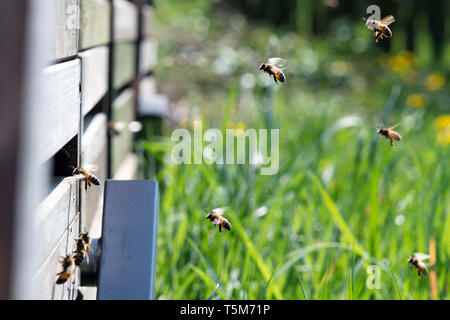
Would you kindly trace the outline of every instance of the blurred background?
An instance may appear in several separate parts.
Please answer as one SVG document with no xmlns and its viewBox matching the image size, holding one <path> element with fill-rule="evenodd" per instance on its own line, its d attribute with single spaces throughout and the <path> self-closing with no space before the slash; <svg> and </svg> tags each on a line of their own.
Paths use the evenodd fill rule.
<svg viewBox="0 0 450 320">
<path fill-rule="evenodd" d="M 161 184 L 162 191 L 158 246 L 157 295 L 159 299 L 274 299 L 448 299 L 450 242 L 449 187 L 450 98 L 449 93 L 450 43 L 449 3 L 445 1 L 352 1 L 348 0 L 224 1 L 199 1 L 186 2 L 174 1 L 155 1 L 158 34 L 161 39 L 156 74 L 159 90 L 170 97 L 170 111 L 165 126 L 166 135 L 179 126 L 192 129 L 193 120 L 203 120 L 203 128 L 280 128 L 280 171 L 275 176 L 263 176 L 252 166 L 189 165 L 172 167 L 167 160 L 172 147 L 169 140 L 155 137 L 143 143 L 142 148 L 159 159 L 161 168 L 156 177 Z M 365 27 L 366 8 L 372 4 L 379 5 L 382 17 L 393 14 L 397 21 L 391 25 L 393 38 L 375 43 L 373 33 Z M 419 277 L 406 261 L 415 252 L 428 253 L 435 238 L 437 259 L 432 277 Z M 268 75 L 258 70 L 258 62 L 274 56 L 287 59 L 285 83 L 276 85 Z M 234 229 L 221 235 L 204 220 L 207 210 L 228 205 L 229 211 L 225 214 Z M 387 140 L 377 135 L 377 127 L 397 124 L 403 139 L 392 148 Z M 368 284 L 370 265 L 378 266 L 380 285 L 375 289 Z"/>
<path fill-rule="evenodd" d="M 108 6 L 143 13 L 142 6 L 151 5 L 151 32 L 145 33 L 141 17 L 122 38 L 113 36 L 80 47 L 76 54 L 48 60 L 52 39 L 43 31 L 52 29 L 22 14 L 30 8 L 18 6 L 28 1 L 9 1 L 3 15 L 16 19 L 0 19 L 0 35 L 11 44 L 0 49 L 0 131 L 3 168 L 0 190 L 5 200 L 2 212 L 0 256 L 15 259 L 14 264 L 0 263 L 0 285 L 2 298 L 36 298 L 27 292 L 27 280 L 19 275 L 37 268 L 19 262 L 27 260 L 27 245 L 37 238 L 34 207 L 67 181 L 67 176 L 55 171 L 56 151 L 46 161 L 44 169 L 26 165 L 38 150 L 39 138 L 28 127 L 48 102 L 36 93 L 40 69 L 70 63 L 75 56 L 103 46 L 107 53 L 89 66 L 93 74 L 102 75 L 104 86 L 89 111 L 81 114 L 77 139 L 68 142 L 73 165 L 87 163 L 79 141 L 93 123 L 101 127 L 88 135 L 92 141 L 107 140 L 110 147 L 103 147 L 101 182 L 108 178 L 156 179 L 160 186 L 155 292 L 156 299 L 450 299 L 450 199 L 449 195 L 450 119 L 450 2 L 442 0 L 431 1 L 281 0 L 202 0 L 178 1 L 72 0 L 78 3 L 98 2 L 99 21 L 109 16 Z M 203 129 L 280 129 L 279 172 L 273 176 L 262 176 L 258 165 L 172 165 L 170 157 L 174 143 L 170 137 L 175 128 L 192 129 L 194 121 L 201 120 Z M 379 5 L 382 17 L 392 14 L 397 20 L 390 26 L 394 37 L 375 42 L 373 33 L 364 26 L 368 5 Z M 94 209 L 76 205 L 81 212 L 74 229 L 100 232 L 101 204 Z M 271 57 L 286 58 L 286 83 L 277 84 L 257 67 Z M 126 135 L 125 141 L 110 136 L 106 137 L 110 121 L 141 121 L 143 130 Z M 204 217 L 212 208 L 224 207 L 233 228 L 220 234 Z M 407 261 L 416 252 L 430 253 L 429 275 L 420 277 Z M 377 128 L 396 125 L 403 139 L 392 148 L 389 141 L 377 134 Z M 39 270 L 43 273 L 51 266 L 50 280 L 60 267 L 49 257 Z M 25 186 L 33 188 L 44 179 L 41 194 L 14 192 Z M 75 298 L 76 284 L 62 290 L 62 298 Z M 141 43 L 157 39 L 157 49 L 140 50 Z M 114 113 L 114 101 L 123 102 L 129 113 Z M 26 121 L 13 106 L 26 105 Z M 34 46 L 24 46 L 11 38 L 27 39 Z M 61 252 L 70 252 L 72 245 L 68 240 Z M 90 32 L 81 22 L 81 38 Z M 16 90 L 29 80 L 28 91 Z M 119 74 L 127 73 L 115 83 L 114 70 Z M 66 223 L 64 237 L 73 238 Z M 33 61 L 28 57 L 40 51 L 41 55 Z M 38 13 L 49 19 L 43 6 Z M 141 58 L 150 57 L 152 62 L 142 63 Z M 62 93 L 60 101 L 70 100 Z M 44 298 L 55 298 L 54 291 Z M 87 195 L 79 201 L 91 201 Z"/>
</svg>

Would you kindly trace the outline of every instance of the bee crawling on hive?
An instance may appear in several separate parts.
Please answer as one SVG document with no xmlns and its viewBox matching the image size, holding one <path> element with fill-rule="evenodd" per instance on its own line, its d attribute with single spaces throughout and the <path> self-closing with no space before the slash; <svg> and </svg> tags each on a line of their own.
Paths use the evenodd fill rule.
<svg viewBox="0 0 450 320">
<path fill-rule="evenodd" d="M 260 64 L 259 69 L 265 72 L 274 79 L 275 83 L 281 82 L 285 82 L 286 78 L 284 73 L 282 69 L 282 66 L 283 68 L 287 60 L 280 58 L 274 58 L 276 57 L 268 59 L 268 62 L 264 63 L 264 62 Z"/>
<path fill-rule="evenodd" d="M 217 208 L 212 210 L 207 214 L 206 219 L 210 220 L 213 223 L 214 227 L 217 225 L 219 226 L 219 231 L 221 234 L 223 228 L 230 231 L 231 229 L 231 225 L 229 221 L 221 215 L 225 212 L 226 208 Z"/>
<path fill-rule="evenodd" d="M 430 256 L 429 255 L 421 253 L 414 253 L 413 256 L 412 256 L 408 258 L 408 262 L 411 266 L 417 270 L 419 276 L 428 274 L 428 270 L 426 264 L 422 261 L 430 258 Z"/>
<path fill-rule="evenodd" d="M 90 243 L 90 238 L 89 233 L 85 231 L 86 232 L 80 233 L 80 234 L 79 238 L 75 239 L 76 243 L 76 250 L 72 253 L 76 254 L 74 256 L 75 265 L 80 265 L 85 257 L 88 264 L 89 264 L 89 252 L 93 250 L 92 249 Z"/>
<path fill-rule="evenodd" d="M 365 24 L 368 29 L 374 32 L 374 35 L 376 43 L 378 43 L 380 39 L 387 38 L 391 38 L 392 36 L 392 32 L 390 28 L 389 29 L 389 25 L 396 21 L 393 15 L 389 15 L 381 20 L 372 19 L 366 20 L 364 17 L 363 20 L 367 22 Z"/>
<path fill-rule="evenodd" d="M 93 174 L 92 175 L 91 171 L 96 171 L 98 167 L 94 166 L 89 166 L 89 171 L 80 167 L 74 168 L 73 172 L 71 173 L 74 175 L 82 175 L 84 180 L 85 180 L 85 189 L 87 192 L 88 185 L 89 187 L 93 184 L 98 186 L 100 183 L 99 179 Z"/>
<path fill-rule="evenodd" d="M 74 274 L 75 269 L 75 265 L 73 257 L 69 254 L 64 257 L 61 257 L 60 262 L 62 266 L 63 270 L 59 273 L 57 275 L 56 284 L 62 284 L 66 282 L 71 276 L 73 274 Z"/>
<path fill-rule="evenodd" d="M 402 139 L 402 138 L 399 133 L 393 130 L 395 128 L 400 124 L 397 124 L 388 128 L 379 128 L 377 133 L 385 137 L 390 140 L 391 146 L 392 147 L 394 148 L 394 144 L 393 140 L 401 141 Z"/>
</svg>

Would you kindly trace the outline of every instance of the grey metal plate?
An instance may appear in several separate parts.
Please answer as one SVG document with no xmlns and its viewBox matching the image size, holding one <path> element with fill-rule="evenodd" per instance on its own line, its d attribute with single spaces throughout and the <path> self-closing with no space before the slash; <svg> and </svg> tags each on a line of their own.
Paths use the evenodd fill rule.
<svg viewBox="0 0 450 320">
<path fill-rule="evenodd" d="M 98 279 L 98 289 L 97 300 L 140 300 L 153 299 L 154 276 L 156 263 L 157 220 L 158 210 L 158 183 L 153 180 L 105 180 L 104 209 L 101 243 L 101 254 Z"/>
</svg>

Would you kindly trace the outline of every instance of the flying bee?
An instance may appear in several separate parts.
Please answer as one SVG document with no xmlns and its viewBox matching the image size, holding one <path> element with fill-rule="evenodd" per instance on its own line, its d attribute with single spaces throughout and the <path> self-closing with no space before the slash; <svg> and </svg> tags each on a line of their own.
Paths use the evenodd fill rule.
<svg viewBox="0 0 450 320">
<path fill-rule="evenodd" d="M 395 128 L 400 124 L 397 124 L 388 128 L 379 128 L 377 133 L 385 137 L 390 140 L 391 146 L 394 147 L 394 143 L 393 140 L 401 141 L 402 139 L 402 138 L 399 133 L 393 130 Z"/>
<path fill-rule="evenodd" d="M 74 272 L 75 268 L 74 260 L 72 256 L 72 255 L 69 254 L 64 257 L 60 257 L 63 258 L 60 260 L 61 266 L 62 264 L 63 270 L 59 273 L 57 273 L 56 285 L 57 284 L 62 284 L 66 282 Z"/>
<path fill-rule="evenodd" d="M 370 30 L 374 32 L 375 39 L 376 43 L 378 43 L 380 39 L 387 38 L 391 38 L 392 36 L 392 32 L 390 28 L 388 26 L 394 22 L 395 22 L 395 19 L 393 15 L 388 15 L 390 16 L 387 16 L 381 20 L 377 20 L 373 19 L 368 20 L 363 18 L 366 22 L 365 26 Z"/>
<path fill-rule="evenodd" d="M 262 70 L 267 73 L 274 79 L 275 83 L 279 83 L 277 81 L 284 82 L 286 79 L 285 75 L 281 68 L 283 67 L 286 62 L 286 60 L 281 58 L 277 58 L 273 57 L 275 58 L 270 58 L 267 63 L 261 63 L 258 70 Z"/>
<path fill-rule="evenodd" d="M 222 228 L 226 229 L 230 231 L 231 229 L 231 225 L 229 221 L 225 218 L 222 215 L 226 209 L 227 208 L 217 208 L 212 210 L 207 214 L 206 219 L 210 220 L 213 223 L 214 227 L 217 225 L 219 226 L 219 230 L 220 234 L 222 232 Z"/>
<path fill-rule="evenodd" d="M 96 185 L 100 185 L 100 182 L 98 178 L 89 171 L 85 169 L 79 167 L 74 169 L 72 173 L 73 175 L 80 174 L 84 176 L 85 184 L 85 190 L 87 190 L 88 185 L 91 186 L 92 184 Z M 94 171 L 94 169 L 91 170 Z"/>
<path fill-rule="evenodd" d="M 109 122 L 108 125 L 109 132 L 113 135 L 118 135 L 125 129 L 126 125 L 127 124 L 123 121 L 120 121 L 116 122 Z"/>
<path fill-rule="evenodd" d="M 430 256 L 426 254 L 420 253 L 414 253 L 413 256 L 409 257 L 408 259 L 408 263 L 417 270 L 419 276 L 423 275 L 422 274 L 426 275 L 428 274 L 428 270 L 426 264 L 422 261 L 429 259 Z"/>
<path fill-rule="evenodd" d="M 132 121 L 127 124 L 127 123 L 123 121 L 120 121 L 116 122 L 109 122 L 108 125 L 108 129 L 110 134 L 116 136 L 121 134 L 125 130 L 132 133 L 137 133 L 141 131 L 143 127 L 142 123 L 138 121 Z"/>
</svg>

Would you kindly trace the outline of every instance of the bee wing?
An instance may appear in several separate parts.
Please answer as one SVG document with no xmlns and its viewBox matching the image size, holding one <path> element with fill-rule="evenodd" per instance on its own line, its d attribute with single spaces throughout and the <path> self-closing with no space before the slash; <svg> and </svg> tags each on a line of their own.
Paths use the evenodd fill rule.
<svg viewBox="0 0 450 320">
<path fill-rule="evenodd" d="M 391 130 L 394 129 L 400 125 L 400 123 L 398 123 L 388 128 L 389 129 Z"/>
<path fill-rule="evenodd" d="M 98 165 L 94 164 L 88 164 L 83 167 L 83 168 L 88 171 L 91 172 L 96 172 L 98 169 Z"/>
<path fill-rule="evenodd" d="M 381 23 L 387 25 L 387 26 L 391 24 L 396 21 L 393 15 L 388 15 L 390 16 L 387 16 L 381 20 Z"/>
<path fill-rule="evenodd" d="M 287 60 L 282 58 L 274 57 L 268 59 L 268 63 L 269 63 L 279 68 L 285 67 L 287 62 Z"/>
<path fill-rule="evenodd" d="M 422 253 L 414 253 L 414 257 L 415 257 L 420 260 L 426 260 L 430 258 L 430 256 L 426 254 Z"/>
<path fill-rule="evenodd" d="M 136 133 L 141 131 L 143 127 L 142 123 L 139 121 L 133 121 L 128 124 L 128 130 L 133 133 Z"/>
<path fill-rule="evenodd" d="M 368 20 L 365 18 L 362 19 L 365 21 L 365 25 L 368 29 L 373 31 L 379 27 L 380 21 L 373 19 Z"/>
<path fill-rule="evenodd" d="M 227 207 L 223 207 L 219 208 L 216 208 L 212 210 L 211 211 L 217 214 L 222 215 L 227 209 Z"/>
</svg>

